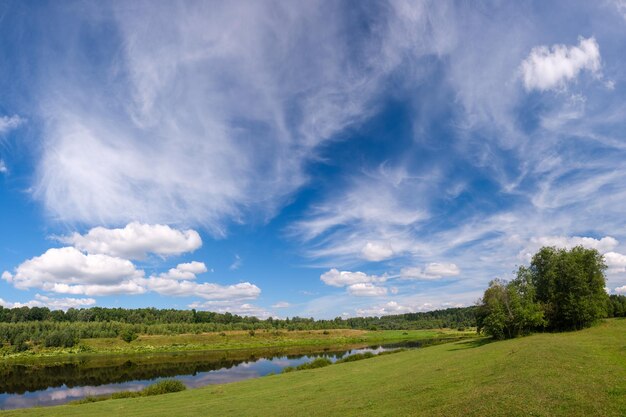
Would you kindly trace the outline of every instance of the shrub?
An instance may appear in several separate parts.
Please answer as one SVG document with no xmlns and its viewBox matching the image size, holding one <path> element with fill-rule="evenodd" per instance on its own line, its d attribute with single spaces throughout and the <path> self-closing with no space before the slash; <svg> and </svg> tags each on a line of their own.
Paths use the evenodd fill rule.
<svg viewBox="0 0 626 417">
<path fill-rule="evenodd" d="M 25 351 L 29 349 L 29 346 L 27 342 L 28 340 L 27 336 L 23 334 L 19 334 L 17 335 L 16 335 L 12 342 L 12 347 L 15 352 L 21 352 Z"/>
<path fill-rule="evenodd" d="M 249 330 L 249 332 L 248 332 L 251 337 L 254 337 L 255 335 L 255 330 Z"/>
<path fill-rule="evenodd" d="M 350 362 L 366 359 L 376 356 L 374 353 L 370 352 L 366 352 L 364 353 L 360 353 L 351 355 L 343 358 L 337 361 L 337 363 L 341 363 Z"/>
<path fill-rule="evenodd" d="M 62 331 L 55 331 L 49 334 L 45 337 L 44 344 L 47 347 L 72 347 L 78 342 L 78 338 L 75 334 L 68 330 L 64 330 Z"/>
<path fill-rule="evenodd" d="M 129 328 L 123 330 L 120 334 L 120 338 L 125 341 L 125 342 L 130 343 L 138 338 L 138 336 L 136 332 Z"/>
<path fill-rule="evenodd" d="M 140 392 L 144 396 L 150 396 L 183 391 L 186 390 L 186 386 L 182 382 L 178 380 L 163 380 L 147 387 Z"/>
</svg>

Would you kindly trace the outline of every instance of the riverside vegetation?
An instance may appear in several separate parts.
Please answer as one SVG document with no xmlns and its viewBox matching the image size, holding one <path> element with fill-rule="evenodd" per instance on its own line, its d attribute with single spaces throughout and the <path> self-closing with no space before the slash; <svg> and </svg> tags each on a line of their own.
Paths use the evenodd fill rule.
<svg viewBox="0 0 626 417">
<path fill-rule="evenodd" d="M 626 415 L 626 358 L 624 351 L 625 319 L 609 319 L 585 330 L 561 333 L 540 333 L 525 337 L 489 343 L 491 339 L 483 338 L 455 342 L 352 362 L 254 379 L 231 384 L 216 385 L 164 395 L 104 401 L 88 404 L 38 408 L 0 412 L 1 417 L 100 417 L 123 416 L 142 417 L 269 416 L 386 416 L 590 416 L 621 417 Z"/>
<path fill-rule="evenodd" d="M 477 330 L 496 339 L 509 339 L 535 332 L 577 330 L 591 327 L 605 317 L 623 317 L 626 313 L 626 297 L 605 294 L 604 258 L 595 250 L 576 247 L 572 249 L 543 248 L 533 257 L 529 267 L 519 267 L 516 278 L 510 282 L 494 279 L 477 306 L 379 318 L 320 320 L 298 318 L 266 321 L 236 316 L 222 316 L 208 313 L 154 310 L 90 309 L 61 312 L 35 310 L 36 314 L 44 313 L 41 321 L 28 320 L 32 309 L 0 310 L 0 321 L 11 318 L 11 323 L 0 324 L 5 358 L 22 358 L 25 351 L 36 358 L 55 350 L 66 354 L 78 344 L 79 351 L 110 352 L 128 352 L 129 346 L 162 349 L 200 348 L 209 349 L 267 346 L 290 346 L 409 339 L 419 337 L 444 341 L 468 335 L 466 325 L 477 324 Z M 546 333 L 512 341 L 510 356 L 530 346 L 528 340 L 535 340 L 542 354 L 534 359 L 532 352 L 503 359 L 502 343 L 490 344 L 490 339 L 482 338 L 419 350 L 428 353 L 403 352 L 393 356 L 415 358 L 435 377 L 450 374 L 450 369 L 435 368 L 423 362 L 424 357 L 437 361 L 449 362 L 468 373 L 445 387 L 440 380 L 433 382 L 449 401 L 432 409 L 434 415 L 444 410 L 444 415 L 484 415 L 475 410 L 488 411 L 490 415 L 589 415 L 624 415 L 626 363 L 621 345 L 626 328 L 624 319 L 613 319 L 584 332 L 553 334 Z M 526 400 L 537 397 L 543 400 L 534 408 L 516 399 L 496 397 L 475 408 L 462 407 L 463 414 L 449 408 L 450 404 L 460 404 L 444 395 L 465 396 L 467 400 L 477 400 L 476 393 L 469 393 L 455 383 L 467 379 L 481 387 L 478 393 L 501 392 L 499 376 L 511 373 L 525 376 L 514 382 L 508 395 L 525 391 L 519 383 L 546 388 L 559 395 L 545 399 L 545 392 L 528 391 Z M 380 404 L 368 400 L 363 412 L 379 410 L 375 415 L 422 415 L 423 405 L 412 411 L 401 406 L 384 408 L 387 398 L 379 398 Z M 575 382 L 573 399 L 559 387 L 540 383 L 534 377 L 547 381 L 554 379 L 545 366 L 555 366 Z M 179 323 L 142 323 L 142 334 L 127 320 L 135 315 L 146 319 L 148 313 L 160 320 L 172 320 L 164 317 L 193 317 L 195 321 Z M 377 372 L 352 382 L 358 392 L 375 380 L 390 376 L 389 370 L 363 364 L 363 369 Z M 284 370 L 284 374 L 297 370 L 322 373 L 331 362 L 324 357 Z M 419 373 L 420 379 L 430 377 L 423 368 L 404 363 L 395 369 L 398 379 L 386 382 L 391 386 L 405 380 L 411 369 Z M 313 408 L 301 410 L 310 415 L 332 415 L 315 393 L 309 392 L 310 398 L 301 402 L 310 403 Z M 380 328 L 428 328 L 443 322 L 458 324 L 457 330 L 376 330 Z M 272 415 L 293 415 L 301 403 L 291 405 L 293 409 L 274 401 L 265 401 L 278 409 Z M 485 353 L 483 357 L 468 355 L 480 365 L 458 363 L 465 350 Z M 67 343 L 64 334 L 78 329 L 101 332 L 82 339 L 79 332 Z M 126 415 L 160 415 L 161 408 L 144 413 L 129 403 Z M 495 359 L 511 367 L 486 374 L 490 361 Z M 251 399 L 250 393 L 233 388 L 223 388 L 241 397 L 240 405 Z M 229 408 L 229 415 L 252 415 L 261 409 L 255 404 L 253 413 L 243 412 L 243 408 Z M 371 358 L 371 354 L 363 354 L 338 364 L 347 367 L 349 363 Z M 567 339 L 579 344 L 567 354 L 561 351 Z M 207 401 L 218 410 L 221 405 L 197 392 L 196 401 Z M 191 401 L 185 415 L 198 415 L 197 404 Z M 344 377 L 329 369 L 326 378 L 338 381 Z M 592 395 L 594 403 L 579 402 L 577 395 Z M 224 329 L 218 333 L 200 333 L 206 327 Z M 338 407 L 336 415 L 360 415 Z M 88 410 L 96 415 L 109 409 L 104 406 Z M 112 314 L 127 321 L 102 321 Z M 175 334 L 189 326 L 195 330 L 192 334 Z M 583 387 L 583 379 L 591 375 L 591 387 Z M 405 386 L 397 386 L 401 392 L 413 392 Z M 285 390 L 280 381 L 274 384 L 277 390 Z M 145 394 L 130 393 L 121 396 L 136 397 Z M 425 404 L 433 400 L 420 395 Z M 94 322 L 84 321 L 84 317 L 96 318 Z M 530 362 L 515 362 L 519 356 Z M 37 411 L 33 415 L 55 415 Z M 63 409 L 63 415 L 73 415 L 70 411 Z M 371 363 L 383 363 L 380 357 Z M 29 329 L 31 333 L 27 340 L 24 336 Z M 327 392 L 322 387 L 314 391 Z M 441 392 L 433 392 L 436 399 Z M 399 364 L 389 360 L 388 365 Z"/>
</svg>

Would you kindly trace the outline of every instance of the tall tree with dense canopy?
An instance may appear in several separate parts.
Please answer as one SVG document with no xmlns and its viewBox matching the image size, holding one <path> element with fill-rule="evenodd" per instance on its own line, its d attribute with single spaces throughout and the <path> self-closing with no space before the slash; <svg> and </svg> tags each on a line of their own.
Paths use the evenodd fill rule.
<svg viewBox="0 0 626 417">
<path fill-rule="evenodd" d="M 548 329 L 553 330 L 572 330 L 587 327 L 599 318 L 606 317 L 608 297 L 605 291 L 605 279 L 604 272 L 606 268 L 603 257 L 597 250 L 577 246 L 570 250 L 545 247 L 534 255 L 529 268 L 520 267 L 520 271 L 528 275 L 530 280 L 536 289 L 536 298 L 544 310 Z"/>
<path fill-rule="evenodd" d="M 610 308 L 612 315 L 621 315 L 621 304 L 618 299 L 610 300 L 605 291 L 605 281 L 604 272 L 606 268 L 602 255 L 596 250 L 577 246 L 570 250 L 547 247 L 541 248 L 533 257 L 529 267 L 521 266 L 518 270 L 516 279 L 510 282 L 499 280 L 492 281 L 484 294 L 477 311 L 477 329 L 498 339 L 510 338 L 525 334 L 534 330 L 573 330 L 588 327 L 599 318 L 606 317 Z"/>
</svg>

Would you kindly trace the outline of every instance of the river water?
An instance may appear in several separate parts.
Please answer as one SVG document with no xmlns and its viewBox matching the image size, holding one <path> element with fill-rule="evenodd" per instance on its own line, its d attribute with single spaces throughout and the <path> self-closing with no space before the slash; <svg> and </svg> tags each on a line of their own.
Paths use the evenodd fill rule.
<svg viewBox="0 0 626 417">
<path fill-rule="evenodd" d="M 64 363 L 36 364 L 16 364 L 0 366 L 0 410 L 61 404 L 91 396 L 105 395 L 120 391 L 138 391 L 162 379 L 176 379 L 181 381 L 189 388 L 239 381 L 281 372 L 283 368 L 302 364 L 323 356 L 334 362 L 342 358 L 358 353 L 371 352 L 375 354 L 389 350 L 418 347 L 428 343 L 428 341 L 397 343 L 392 345 L 358 346 L 334 348 L 306 347 L 245 350 L 189 352 L 131 355 L 93 355 L 77 356 Z"/>
</svg>

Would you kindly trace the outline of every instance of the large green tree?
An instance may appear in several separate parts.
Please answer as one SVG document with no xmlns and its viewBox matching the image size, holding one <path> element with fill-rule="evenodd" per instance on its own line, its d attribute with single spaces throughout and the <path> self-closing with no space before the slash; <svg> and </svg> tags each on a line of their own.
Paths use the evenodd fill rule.
<svg viewBox="0 0 626 417">
<path fill-rule="evenodd" d="M 547 247 L 541 248 L 533 257 L 529 267 L 522 266 L 518 269 L 516 278 L 510 282 L 495 280 L 491 282 L 479 304 L 477 311 L 477 329 L 498 339 L 517 337 L 534 330 L 572 330 L 587 327 L 599 318 L 606 317 L 609 309 L 614 316 L 622 314 L 621 300 L 609 300 L 604 288 L 605 282 L 604 272 L 606 268 L 602 255 L 596 250 L 577 246 L 570 250 Z"/>
<path fill-rule="evenodd" d="M 531 283 L 527 280 L 527 276 L 524 274 L 509 282 L 497 279 L 491 282 L 484 294 L 477 312 L 477 327 L 479 332 L 483 332 L 497 339 L 511 338 L 526 334 L 532 330 L 541 327 L 545 324 L 543 313 L 539 305 L 535 301 L 535 292 Z"/>
<path fill-rule="evenodd" d="M 545 314 L 548 329 L 555 330 L 568 330 L 579 329 L 590 326 L 596 320 L 606 316 L 608 296 L 605 291 L 605 279 L 604 272 L 606 268 L 602 255 L 595 249 L 586 249 L 580 245 L 569 250 L 552 247 L 545 247 L 539 250 L 533 257 L 529 268 L 520 267 L 520 273 L 528 276 L 528 280 L 532 283 L 536 290 L 536 299 L 540 303 Z"/>
</svg>

